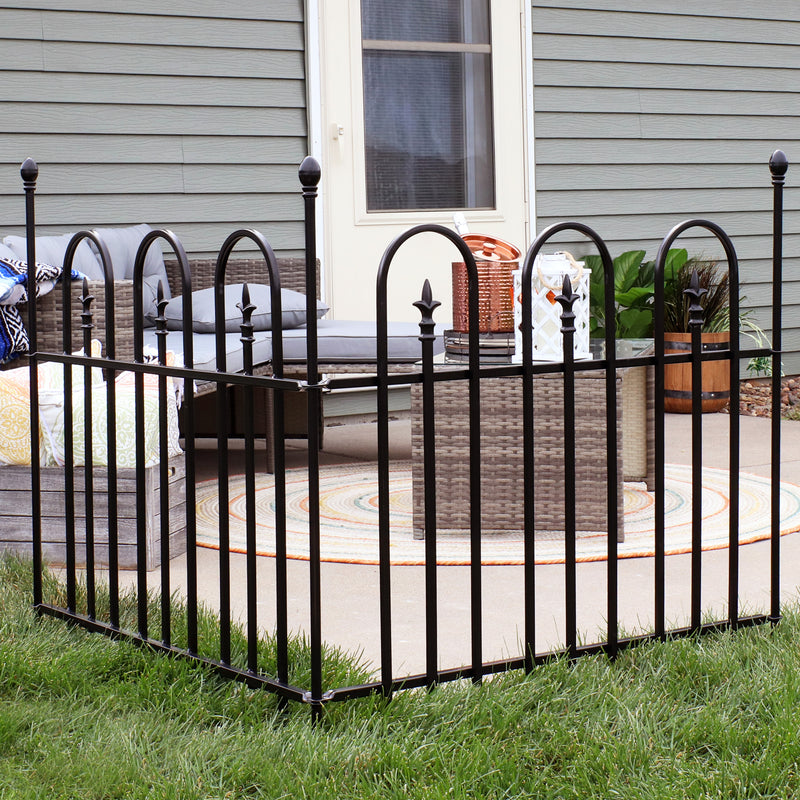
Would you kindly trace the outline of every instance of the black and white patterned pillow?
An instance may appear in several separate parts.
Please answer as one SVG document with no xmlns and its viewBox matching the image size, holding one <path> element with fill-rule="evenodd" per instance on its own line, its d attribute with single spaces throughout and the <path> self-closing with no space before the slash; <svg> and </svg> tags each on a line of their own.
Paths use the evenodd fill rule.
<svg viewBox="0 0 800 800">
<path fill-rule="evenodd" d="M 27 352 L 29 347 L 29 339 L 19 310 L 13 306 L 0 306 L 0 364 L 10 361 Z"/>
</svg>

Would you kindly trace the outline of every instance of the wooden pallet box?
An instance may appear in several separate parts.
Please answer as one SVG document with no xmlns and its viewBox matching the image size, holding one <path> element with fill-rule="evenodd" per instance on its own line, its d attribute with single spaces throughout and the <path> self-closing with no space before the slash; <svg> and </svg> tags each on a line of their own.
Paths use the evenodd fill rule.
<svg viewBox="0 0 800 800">
<path fill-rule="evenodd" d="M 2 466 L 0 470 L 0 550 L 31 554 L 32 531 L 31 520 L 31 469 L 26 466 Z M 63 467 L 46 467 L 41 470 L 42 552 L 45 563 L 61 567 L 66 563 L 65 474 Z M 136 479 L 134 468 L 118 469 L 116 492 L 118 508 L 119 566 L 124 569 L 135 569 L 137 564 Z M 169 460 L 169 527 L 170 559 L 186 551 L 186 530 L 185 513 L 186 497 L 184 456 L 176 456 Z M 150 571 L 161 564 L 161 502 L 160 467 L 156 465 L 146 469 L 144 485 L 145 505 L 146 567 Z M 108 469 L 96 467 L 93 472 L 95 566 L 106 567 L 109 563 L 108 526 Z M 86 560 L 85 468 L 74 469 L 76 562 L 84 567 Z"/>
</svg>

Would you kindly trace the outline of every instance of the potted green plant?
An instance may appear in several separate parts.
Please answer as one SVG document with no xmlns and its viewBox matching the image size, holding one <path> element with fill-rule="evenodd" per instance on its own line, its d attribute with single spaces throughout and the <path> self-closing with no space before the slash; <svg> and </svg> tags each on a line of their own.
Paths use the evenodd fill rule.
<svg viewBox="0 0 800 800">
<path fill-rule="evenodd" d="M 728 273 L 715 262 L 699 256 L 689 258 L 686 249 L 673 249 L 668 252 L 664 270 L 665 352 L 683 352 L 691 348 L 691 336 L 688 325 L 690 298 L 684 291 L 689 287 L 693 271 L 697 271 L 700 287 L 706 290 L 700 301 L 704 310 L 701 337 L 703 350 L 729 349 L 729 329 L 730 293 Z M 644 261 L 645 250 L 623 252 L 614 259 L 616 335 L 618 339 L 635 338 L 649 338 L 653 337 L 654 261 Z M 729 368 L 727 361 L 709 361 L 703 363 L 702 396 L 702 411 L 718 411 L 727 404 L 730 392 Z M 665 409 L 672 412 L 691 412 L 691 364 L 669 365 L 665 371 Z M 605 291 L 601 258 L 595 254 L 582 257 L 587 267 L 592 270 L 590 287 L 591 337 L 605 337 Z"/>
<path fill-rule="evenodd" d="M 730 287 L 727 272 L 716 262 L 697 257 L 689 259 L 672 270 L 665 270 L 664 297 L 664 325 L 665 353 L 685 353 L 691 351 L 691 331 L 689 325 L 689 308 L 693 300 L 686 292 L 695 273 L 699 288 L 704 291 L 699 301 L 703 309 L 703 323 L 700 334 L 702 351 L 706 352 L 730 349 L 729 317 L 730 313 Z M 701 407 L 703 412 L 719 411 L 727 405 L 730 397 L 730 369 L 728 361 L 705 361 L 702 366 L 701 393 Z M 692 411 L 692 371 L 690 363 L 668 364 L 664 372 L 665 395 L 665 410 L 669 412 L 687 413 Z"/>
<path fill-rule="evenodd" d="M 613 259 L 615 284 L 615 330 L 617 339 L 640 339 L 653 337 L 654 261 L 644 261 L 645 250 L 636 250 L 622 253 Z M 590 288 L 590 337 L 602 339 L 605 335 L 605 289 L 602 262 L 599 255 L 587 255 L 580 258 L 591 271 Z M 689 253 L 684 249 L 673 249 L 668 252 L 665 267 L 667 280 L 687 262 Z"/>
</svg>

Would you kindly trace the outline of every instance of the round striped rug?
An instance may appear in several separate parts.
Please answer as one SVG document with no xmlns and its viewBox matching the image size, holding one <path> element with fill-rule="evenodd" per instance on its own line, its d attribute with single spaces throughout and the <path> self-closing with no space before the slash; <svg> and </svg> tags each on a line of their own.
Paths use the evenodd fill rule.
<svg viewBox="0 0 800 800">
<path fill-rule="evenodd" d="M 320 478 L 321 552 L 322 561 L 367 564 L 378 564 L 378 512 L 377 471 L 374 465 L 323 467 Z M 391 563 L 399 565 L 419 565 L 424 563 L 424 541 L 413 537 L 411 468 L 393 468 L 390 481 Z M 684 466 L 666 465 L 666 554 L 691 552 L 691 470 Z M 624 542 L 618 543 L 619 558 L 653 556 L 654 494 L 647 492 L 644 484 L 631 483 L 624 486 Z M 727 547 L 729 526 L 728 471 L 703 468 L 703 550 Z M 744 473 L 740 477 L 740 545 L 770 537 L 770 479 Z M 290 559 L 309 559 L 307 471 L 293 469 L 287 473 L 287 551 Z M 259 475 L 256 484 L 256 520 L 257 554 L 267 556 L 275 555 L 274 488 L 272 475 Z M 216 479 L 197 485 L 197 536 L 200 546 L 219 548 L 219 499 Z M 484 565 L 523 564 L 523 544 L 521 532 L 483 535 L 481 560 Z M 246 501 L 244 476 L 236 476 L 229 483 L 230 550 L 246 553 Z M 462 565 L 471 563 L 468 532 L 448 531 L 437 535 L 437 564 Z M 780 487 L 781 535 L 800 531 L 800 487 L 783 482 Z M 536 531 L 535 560 L 537 564 L 564 563 L 564 533 Z M 591 561 L 607 559 L 606 533 L 577 532 L 577 560 Z"/>
</svg>

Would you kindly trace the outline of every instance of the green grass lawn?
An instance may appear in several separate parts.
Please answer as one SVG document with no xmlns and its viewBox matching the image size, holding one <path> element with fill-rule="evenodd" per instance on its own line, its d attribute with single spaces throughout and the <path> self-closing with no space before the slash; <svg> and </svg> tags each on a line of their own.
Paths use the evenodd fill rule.
<svg viewBox="0 0 800 800">
<path fill-rule="evenodd" d="M 611 662 L 603 657 L 584 658 L 572 666 L 561 660 L 537 669 L 532 675 L 506 674 L 476 687 L 466 683 L 398 694 L 391 703 L 374 698 L 329 707 L 322 723 L 313 728 L 307 708 L 294 705 L 281 714 L 273 696 L 220 680 L 208 670 L 36 616 L 30 611 L 30 566 L 6 558 L 0 568 L 0 798 L 82 798 L 431 798 L 787 798 L 800 796 L 800 614 L 793 609 L 776 629 L 765 627 L 635 648 Z M 357 674 L 358 664 L 330 666 Z"/>
</svg>

